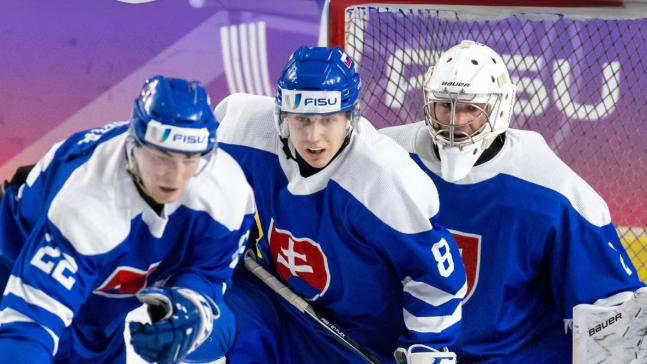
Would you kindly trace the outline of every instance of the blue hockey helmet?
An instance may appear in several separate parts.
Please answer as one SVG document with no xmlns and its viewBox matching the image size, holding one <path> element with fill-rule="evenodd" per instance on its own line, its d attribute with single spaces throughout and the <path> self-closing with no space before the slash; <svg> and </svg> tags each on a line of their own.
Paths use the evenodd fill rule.
<svg viewBox="0 0 647 364">
<path fill-rule="evenodd" d="M 204 156 L 216 149 L 216 131 L 218 123 L 210 105 L 210 101 L 205 89 L 198 81 L 189 82 L 182 79 L 172 78 L 167 78 L 158 75 L 149 79 L 144 83 L 140 95 L 135 99 L 131 122 L 131 131 L 139 143 L 166 151 L 180 153 L 198 153 Z"/>
<path fill-rule="evenodd" d="M 278 81 L 275 112 L 275 120 L 280 136 L 285 139 L 289 133 L 283 121 L 283 116 L 287 113 L 318 114 L 331 114 L 343 112 L 350 113 L 351 126 L 347 131 L 348 136 L 360 116 L 359 99 L 362 86 L 360 77 L 355 68 L 355 63 L 350 56 L 338 47 L 313 47 L 301 46 L 291 56 L 284 68 Z"/>
</svg>

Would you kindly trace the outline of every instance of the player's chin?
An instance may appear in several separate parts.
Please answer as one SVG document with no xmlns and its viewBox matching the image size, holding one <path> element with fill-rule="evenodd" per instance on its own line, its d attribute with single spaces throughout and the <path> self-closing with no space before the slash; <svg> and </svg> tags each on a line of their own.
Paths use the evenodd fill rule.
<svg viewBox="0 0 647 364">
<path fill-rule="evenodd" d="M 163 204 L 167 203 L 171 203 L 175 201 L 180 197 L 182 193 L 182 189 L 178 188 L 164 187 L 159 186 L 155 188 L 156 192 L 154 196 L 150 196 L 158 203 Z"/>
<path fill-rule="evenodd" d="M 306 161 L 311 167 L 316 168 L 323 168 L 329 163 L 331 158 L 323 158 L 319 157 L 317 158 L 307 158 Z"/>
<path fill-rule="evenodd" d="M 326 166 L 330 161 L 332 156 L 330 155 L 329 150 L 325 149 L 314 153 L 307 149 L 306 149 L 302 156 L 305 161 L 313 168 L 322 168 Z"/>
</svg>

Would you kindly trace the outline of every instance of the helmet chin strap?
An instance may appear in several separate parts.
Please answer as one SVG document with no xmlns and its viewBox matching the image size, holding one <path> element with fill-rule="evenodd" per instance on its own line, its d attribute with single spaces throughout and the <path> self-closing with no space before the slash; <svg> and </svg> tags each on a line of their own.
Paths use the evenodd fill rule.
<svg viewBox="0 0 647 364">
<path fill-rule="evenodd" d="M 137 148 L 135 140 L 133 136 L 129 136 L 127 142 L 126 151 L 126 158 L 127 170 L 131 176 L 131 177 L 141 191 L 145 193 L 146 190 L 140 175 L 139 169 L 136 158 L 134 154 L 135 147 Z"/>
<path fill-rule="evenodd" d="M 279 138 L 283 146 L 282 149 L 285 154 L 287 159 L 292 159 L 296 161 L 297 160 L 295 156 L 296 151 L 293 146 L 289 139 L 289 135 L 288 137 L 283 137 L 279 136 Z"/>
</svg>

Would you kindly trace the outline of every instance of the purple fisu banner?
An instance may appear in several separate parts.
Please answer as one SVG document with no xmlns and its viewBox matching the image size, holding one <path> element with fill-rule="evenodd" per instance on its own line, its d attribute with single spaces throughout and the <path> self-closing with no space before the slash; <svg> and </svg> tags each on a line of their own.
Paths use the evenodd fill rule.
<svg viewBox="0 0 647 364">
<path fill-rule="evenodd" d="M 25 0 L 2 7 L 0 22 L 0 178 L 9 178 L 17 166 L 36 162 L 50 146 L 77 130 L 98 127 L 114 120 L 128 119 L 133 99 L 145 79 L 156 74 L 200 80 L 205 84 L 214 104 L 233 91 L 272 95 L 281 67 L 291 52 L 302 44 L 316 45 L 321 1 L 313 0 L 173 0 L 160 0 L 138 4 L 109 0 Z M 368 45 L 373 37 L 379 41 L 351 52 L 358 60 L 365 83 L 363 113 L 379 127 L 395 122 L 410 122 L 422 119 L 422 74 L 442 51 L 466 38 L 488 44 L 502 54 L 519 89 L 512 126 L 541 132 L 555 151 L 608 201 L 615 222 L 625 226 L 647 226 L 647 208 L 645 158 L 647 132 L 643 116 L 646 110 L 647 60 L 645 20 L 607 21 L 581 21 L 554 15 L 537 16 L 517 15 L 496 20 L 463 21 L 456 14 L 431 12 L 400 31 L 393 23 L 410 14 L 371 14 L 371 21 L 362 22 L 363 38 Z"/>
<path fill-rule="evenodd" d="M 301 45 L 316 45 L 321 11 L 319 2 L 314 0 L 277 0 L 270 2 L 259 0 L 159 0 L 149 2 L 106 0 L 25 0 L 3 4 L 0 14 L 0 161 L 0 179 L 9 179 L 17 166 L 34 163 L 54 144 L 78 130 L 100 127 L 112 121 L 129 119 L 133 103 L 145 79 L 157 74 L 199 80 L 206 86 L 213 105 L 233 91 L 273 95 L 276 81 L 283 66 L 292 52 Z"/>
<path fill-rule="evenodd" d="M 520 14 L 488 20 L 471 18 L 452 11 L 418 10 L 402 10 L 384 13 L 367 7 L 355 13 L 347 40 L 349 51 L 358 61 L 365 86 L 363 112 L 377 127 L 420 121 L 423 117 L 422 75 L 438 58 L 441 52 L 467 39 L 486 44 L 502 54 L 517 88 L 517 95 L 511 127 L 539 131 L 560 157 L 589 183 L 608 203 L 616 224 L 624 226 L 647 227 L 647 127 L 644 117 L 647 111 L 647 19 L 625 20 L 578 20 L 553 14 Z"/>
</svg>

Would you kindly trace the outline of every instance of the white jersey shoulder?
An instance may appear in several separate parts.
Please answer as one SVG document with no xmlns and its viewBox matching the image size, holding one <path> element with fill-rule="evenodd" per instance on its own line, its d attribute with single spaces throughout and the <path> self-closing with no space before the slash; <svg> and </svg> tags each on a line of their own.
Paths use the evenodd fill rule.
<svg viewBox="0 0 647 364">
<path fill-rule="evenodd" d="M 251 147 L 273 153 L 277 154 L 279 144 L 278 133 L 275 126 L 274 115 L 274 99 L 270 97 L 239 93 L 227 97 L 218 104 L 215 109 L 215 115 L 220 124 L 217 134 L 218 141 L 220 142 Z"/>
<path fill-rule="evenodd" d="M 187 187 L 187 192 L 181 203 L 193 210 L 208 212 L 210 216 L 231 231 L 239 230 L 245 215 L 253 214 L 255 210 L 252 191 L 240 166 L 226 151 L 219 149 L 210 164 L 196 177 L 192 179 Z"/>
<path fill-rule="evenodd" d="M 48 212 L 48 218 L 74 247 L 77 252 L 84 255 L 98 255 L 111 251 L 126 239 L 130 233 L 131 221 L 141 213 L 144 222 L 153 236 L 160 238 L 172 213 L 180 206 L 184 205 L 193 210 L 207 212 L 212 218 L 231 230 L 238 230 L 245 215 L 253 213 L 254 207 L 251 191 L 239 166 L 225 151 L 219 150 L 211 161 L 200 174 L 189 182 L 185 195 L 177 201 L 165 205 L 160 217 L 146 203 L 140 195 L 126 167 L 125 148 L 127 132 L 98 145 L 90 158 L 72 172 L 53 200 Z"/>
<path fill-rule="evenodd" d="M 513 129 L 509 129 L 506 133 L 506 141 L 501 151 L 491 160 L 481 165 L 473 167 L 468 176 L 455 184 L 473 184 L 492 178 L 500 174 L 508 174 L 533 184 L 547 188 L 557 192 L 569 200 L 574 209 L 588 221 L 597 226 L 603 226 L 609 224 L 611 220 L 608 207 L 602 198 L 579 176 L 558 157 L 549 147 L 542 136 L 537 132 Z M 427 168 L 436 175 L 440 175 L 440 162 L 431 147 L 432 140 L 423 121 L 418 123 L 410 124 L 381 129 L 379 132 L 390 137 L 410 152 L 416 154 Z"/>
<path fill-rule="evenodd" d="M 398 231 L 406 233 L 416 233 L 432 229 L 429 219 L 438 213 L 439 203 L 437 191 L 433 182 L 415 163 L 404 149 L 388 137 L 379 134 L 367 120 L 362 118 L 354 130 L 353 141 L 348 145 L 349 150 L 344 152 L 344 160 L 330 177 L 357 199 L 369 210 L 388 225 Z"/>
<path fill-rule="evenodd" d="M 220 142 L 250 147 L 276 154 L 279 158 L 279 163 L 289 182 L 288 189 L 293 195 L 305 195 L 314 193 L 323 189 L 332 178 L 386 224 L 401 232 L 414 233 L 431 229 L 430 220 L 439 210 L 437 192 L 433 183 L 415 164 L 404 150 L 391 140 L 378 134 L 368 120 L 361 119 L 353 132 L 352 141 L 345 150 L 323 170 L 310 177 L 301 177 L 296 162 L 285 158 L 281 158 L 283 151 L 274 122 L 274 99 L 270 97 L 244 94 L 233 94 L 224 99 L 215 109 L 216 117 L 221 123 L 218 130 L 218 138 Z"/>
<path fill-rule="evenodd" d="M 127 132 L 97 146 L 93 154 L 85 163 L 74 170 L 54 198 L 48 211 L 48 218 L 80 254 L 93 255 L 105 253 L 111 250 L 124 240 L 130 232 L 130 222 L 142 209 L 145 202 L 139 196 L 132 180 L 126 169 L 125 144 Z M 121 153 L 115 153 L 116 149 Z"/>
<path fill-rule="evenodd" d="M 43 156 L 29 173 L 25 182 L 28 186 L 32 186 L 40 174 L 40 173 L 45 172 L 54 158 L 55 154 L 58 149 L 65 141 L 65 140 L 57 143 L 52 146 L 44 156 Z"/>
<path fill-rule="evenodd" d="M 550 148 L 540 134 L 532 131 L 508 129 L 506 144 L 509 139 L 512 146 L 519 148 L 519 154 L 502 173 L 508 174 L 555 191 L 567 198 L 575 210 L 589 222 L 599 227 L 609 224 L 611 220 L 609 209 L 604 200 L 596 193 L 594 189 L 561 160 Z"/>
<path fill-rule="evenodd" d="M 416 135 L 420 129 L 426 127 L 424 121 L 414 123 L 401 125 L 388 127 L 380 129 L 378 133 L 385 135 L 389 137 L 395 141 L 400 145 L 409 153 L 416 153 Z"/>
</svg>

